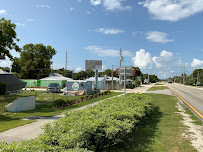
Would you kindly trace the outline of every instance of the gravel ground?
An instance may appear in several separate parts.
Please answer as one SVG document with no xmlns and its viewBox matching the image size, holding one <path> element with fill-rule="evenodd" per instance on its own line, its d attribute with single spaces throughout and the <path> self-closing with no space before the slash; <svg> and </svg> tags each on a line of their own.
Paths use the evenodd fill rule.
<svg viewBox="0 0 203 152">
<path fill-rule="evenodd" d="M 179 101 L 181 102 L 177 102 L 177 107 L 180 112 L 177 113 L 180 113 L 182 115 L 184 120 L 182 121 L 185 126 L 188 126 L 188 129 L 182 134 L 183 136 L 184 137 L 191 141 L 192 145 L 196 148 L 198 152 L 203 152 L 203 126 L 198 125 L 194 124 L 192 118 L 191 120 L 190 115 L 185 113 L 185 110 L 181 104 L 183 104 L 181 100 Z"/>
<path fill-rule="evenodd" d="M 198 125 L 194 124 L 192 119 L 191 119 L 189 114 L 186 114 L 185 110 L 182 105 L 183 103 L 180 99 L 179 101 L 181 102 L 177 102 L 177 107 L 180 112 L 177 112 L 182 115 L 184 120 L 182 121 L 184 125 L 188 127 L 188 129 L 181 135 L 185 138 L 186 138 L 191 141 L 192 145 L 196 148 L 198 152 L 203 152 L 203 126 Z M 173 95 L 173 93 L 168 89 L 163 89 L 165 90 L 148 91 L 144 92 L 147 93 L 164 94 L 169 95 Z"/>
<path fill-rule="evenodd" d="M 169 95 L 173 95 L 171 91 L 169 89 L 165 89 L 163 90 L 159 90 L 151 91 L 147 91 L 144 93 L 149 93 L 162 94 Z"/>
</svg>

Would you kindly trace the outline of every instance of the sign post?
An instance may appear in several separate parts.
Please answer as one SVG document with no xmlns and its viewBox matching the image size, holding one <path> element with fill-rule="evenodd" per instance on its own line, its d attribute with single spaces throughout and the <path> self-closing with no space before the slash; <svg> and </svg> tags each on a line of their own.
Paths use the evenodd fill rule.
<svg viewBox="0 0 203 152">
<path fill-rule="evenodd" d="M 123 81 L 124 83 L 124 95 L 126 98 L 126 76 L 131 76 L 135 75 L 135 71 L 134 71 L 132 66 L 126 66 L 128 67 L 125 66 L 123 67 L 119 67 L 118 72 L 118 73 L 120 77 L 124 76 L 124 80 L 121 80 L 121 85 Z"/>
<path fill-rule="evenodd" d="M 124 65 L 124 95 L 126 98 L 126 67 Z"/>
<path fill-rule="evenodd" d="M 102 60 L 85 60 L 85 69 L 91 70 L 95 70 L 95 90 L 97 93 L 98 85 L 98 70 L 102 70 Z"/>
</svg>

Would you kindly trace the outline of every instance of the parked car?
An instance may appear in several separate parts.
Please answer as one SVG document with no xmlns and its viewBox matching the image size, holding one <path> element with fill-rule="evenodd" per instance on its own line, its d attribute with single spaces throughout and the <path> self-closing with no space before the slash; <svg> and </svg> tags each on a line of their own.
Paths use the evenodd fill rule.
<svg viewBox="0 0 203 152">
<path fill-rule="evenodd" d="M 169 78 L 168 83 L 172 83 L 172 80 L 170 79 Z"/>
<path fill-rule="evenodd" d="M 55 92 L 55 93 L 59 92 L 57 93 L 61 92 L 60 85 L 57 83 L 50 83 L 47 87 L 47 93 L 51 92 L 51 93 Z"/>
</svg>

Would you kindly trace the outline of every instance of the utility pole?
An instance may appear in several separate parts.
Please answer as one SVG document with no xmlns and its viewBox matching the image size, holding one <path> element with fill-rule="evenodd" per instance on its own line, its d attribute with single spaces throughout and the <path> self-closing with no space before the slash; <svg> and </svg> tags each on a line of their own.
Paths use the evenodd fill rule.
<svg viewBox="0 0 203 152">
<path fill-rule="evenodd" d="M 120 47 L 120 68 L 121 66 L 121 62 L 123 61 L 122 50 Z"/>
<path fill-rule="evenodd" d="M 121 64 L 122 66 L 121 62 L 123 61 L 122 50 L 120 47 L 120 71 L 121 69 Z M 119 78 L 120 82 L 119 80 L 120 84 L 120 88 L 121 90 L 121 86 L 122 82 L 121 84 L 122 80 L 122 77 L 121 79 L 122 75 L 120 75 Z"/>
<path fill-rule="evenodd" d="M 65 67 L 65 71 L 67 71 L 67 50 L 66 52 L 66 58 Z"/>
<path fill-rule="evenodd" d="M 149 72 L 148 74 L 148 85 L 149 83 Z"/>
<path fill-rule="evenodd" d="M 126 98 L 126 67 L 124 65 L 124 95 Z"/>
<path fill-rule="evenodd" d="M 199 83 L 199 72 L 198 70 L 197 80 L 196 87 Z"/>
<path fill-rule="evenodd" d="M 111 71 L 112 79 L 112 93 L 113 91 L 113 64 L 112 67 L 112 73 Z"/>
<path fill-rule="evenodd" d="M 176 67 L 176 77 L 175 78 L 177 82 L 177 65 Z"/>
<path fill-rule="evenodd" d="M 185 64 L 184 62 L 184 67 L 183 80 L 183 84 L 185 84 Z"/>
</svg>

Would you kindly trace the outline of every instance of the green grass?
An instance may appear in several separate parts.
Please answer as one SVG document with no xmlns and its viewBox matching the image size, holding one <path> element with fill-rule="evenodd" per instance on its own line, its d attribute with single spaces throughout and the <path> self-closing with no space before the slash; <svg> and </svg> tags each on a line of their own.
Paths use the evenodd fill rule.
<svg viewBox="0 0 203 152">
<path fill-rule="evenodd" d="M 148 91 L 152 91 L 161 90 L 168 89 L 168 87 L 164 86 L 153 86 L 153 87 L 147 90 Z"/>
<path fill-rule="evenodd" d="M 187 114 L 189 114 L 191 119 L 192 119 L 194 124 L 198 125 L 202 125 L 203 124 L 197 117 L 196 115 L 195 117 L 195 114 L 189 110 L 187 106 L 183 105 L 185 106 L 183 106 Z"/>
<path fill-rule="evenodd" d="M 190 141 L 182 137 L 182 133 L 188 128 L 181 123 L 183 117 L 177 113 L 178 109 L 174 106 L 176 106 L 177 98 L 173 96 L 162 95 L 156 94 L 146 94 L 153 98 L 154 109 L 152 113 L 135 126 L 134 130 L 125 138 L 123 142 L 117 145 L 102 150 L 100 151 L 113 152 L 195 152 L 196 150 L 191 145 Z"/>
<path fill-rule="evenodd" d="M 158 83 L 154 84 L 157 85 L 162 85 L 164 84 Z"/>
<path fill-rule="evenodd" d="M 45 92 L 38 92 L 37 99 L 37 108 L 34 110 L 27 111 L 23 112 L 11 113 L 13 112 L 6 112 L 4 108 L 4 107 L 17 98 L 24 97 L 29 95 L 33 95 L 36 93 L 34 92 L 30 93 L 26 93 L 15 95 L 6 95 L 0 96 L 0 132 L 5 131 L 12 128 L 30 123 L 34 121 L 35 120 L 23 120 L 21 119 L 26 117 L 33 116 L 37 116 L 48 117 L 60 114 L 66 110 L 70 110 L 84 106 L 101 100 L 111 97 L 121 94 L 122 93 L 118 93 L 114 92 L 109 95 L 104 96 L 84 102 L 69 106 L 59 109 L 54 109 L 52 105 L 53 101 L 53 97 L 52 94 L 48 94 Z M 67 97 L 56 93 L 54 99 L 67 99 Z M 76 100 L 80 98 L 77 96 L 70 96 L 69 95 L 68 100 Z"/>
</svg>

